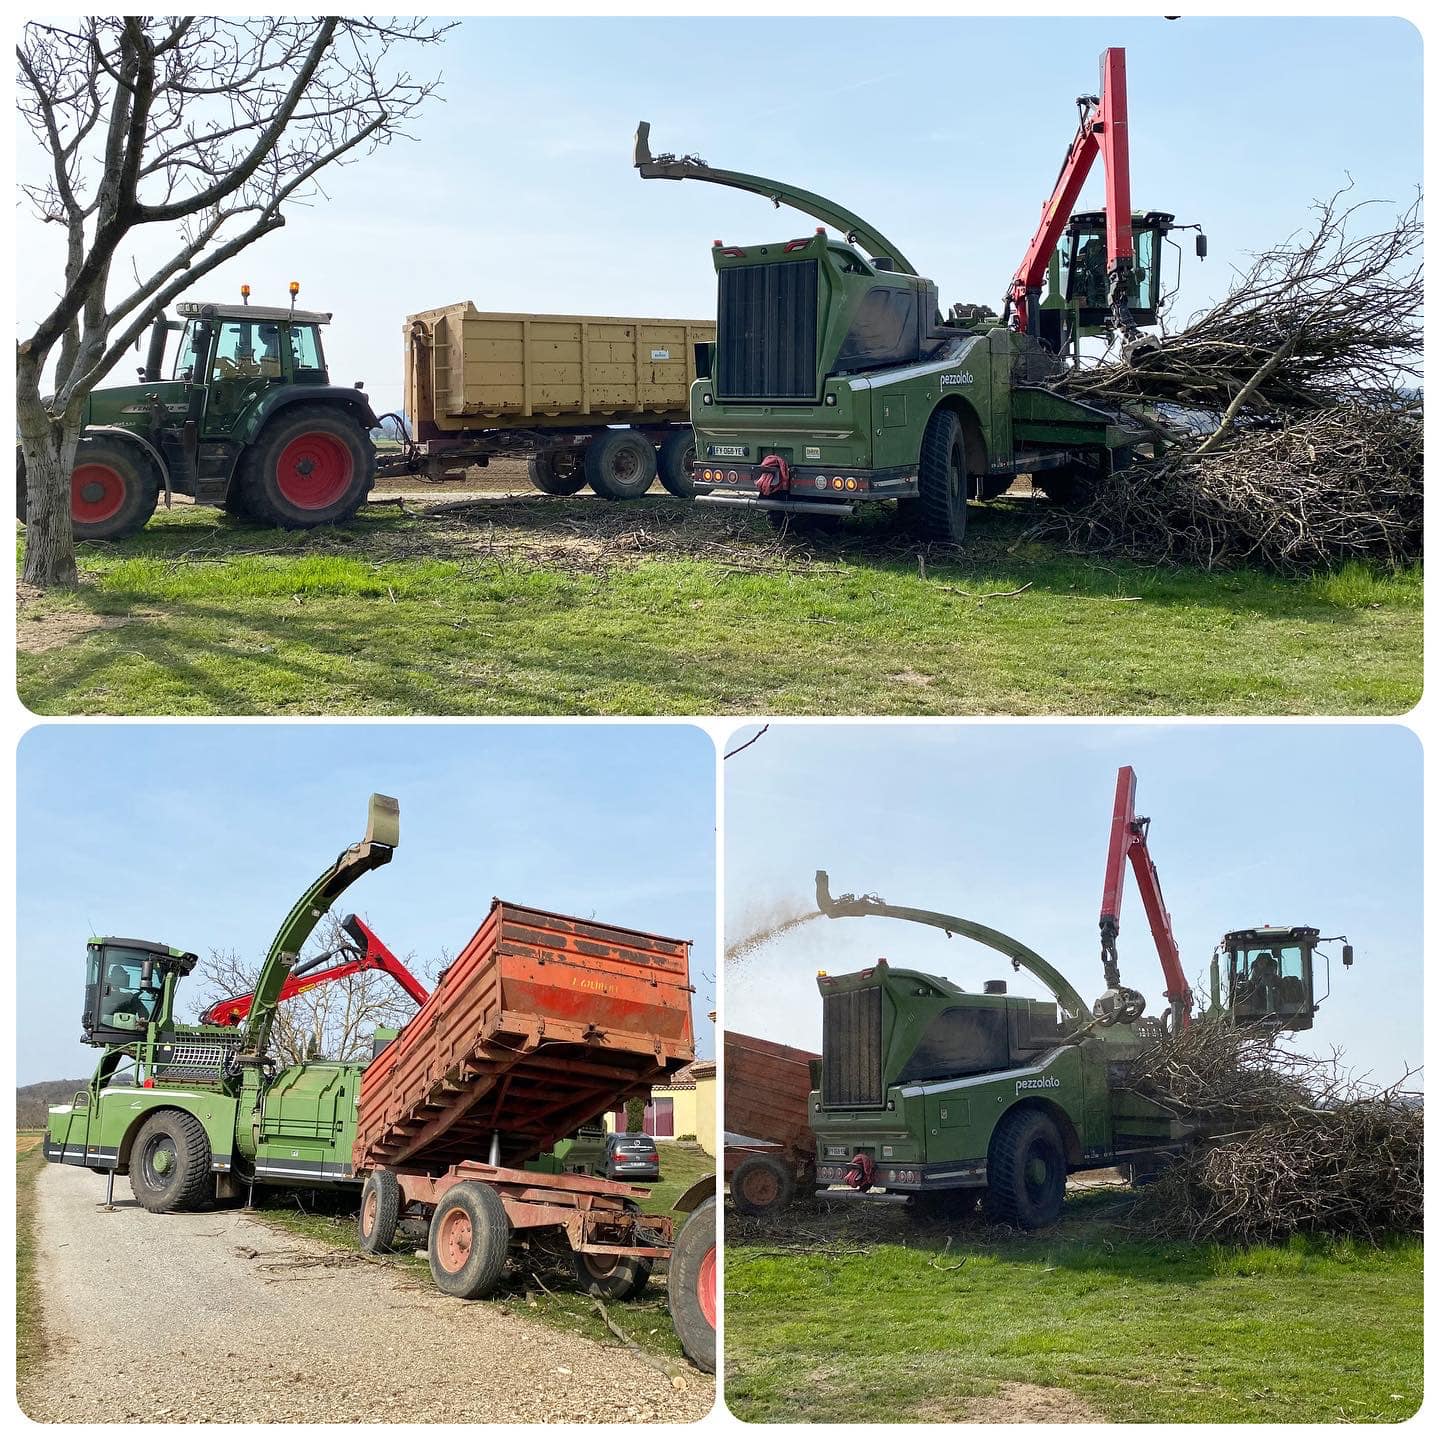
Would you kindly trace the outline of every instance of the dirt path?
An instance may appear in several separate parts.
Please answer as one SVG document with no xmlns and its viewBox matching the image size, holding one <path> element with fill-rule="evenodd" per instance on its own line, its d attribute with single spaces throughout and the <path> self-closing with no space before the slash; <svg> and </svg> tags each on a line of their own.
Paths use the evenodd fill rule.
<svg viewBox="0 0 1440 1440">
<path fill-rule="evenodd" d="M 707 1414 L 714 1400 L 714 1381 L 687 1367 L 682 1392 L 626 1352 L 475 1303 L 452 1300 L 392 1268 L 271 1230 L 234 1209 L 189 1215 L 153 1216 L 134 1203 L 125 1180 L 117 1180 L 115 1212 L 102 1213 L 103 1180 L 80 1167 L 50 1165 L 37 1177 L 37 1246 L 47 1343 L 47 1360 L 19 1396 L 24 1410 L 34 1420 L 81 1422 L 166 1421 L 690 1422 Z"/>
</svg>

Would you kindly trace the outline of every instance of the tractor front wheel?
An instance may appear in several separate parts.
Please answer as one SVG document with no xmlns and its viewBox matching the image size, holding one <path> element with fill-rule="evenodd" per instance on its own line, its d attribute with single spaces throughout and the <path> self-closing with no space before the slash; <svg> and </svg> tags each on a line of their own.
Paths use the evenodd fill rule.
<svg viewBox="0 0 1440 1440">
<path fill-rule="evenodd" d="M 1011 1111 L 997 1126 L 990 1145 L 988 1167 L 987 1213 L 993 1219 L 1033 1231 L 1053 1224 L 1059 1219 L 1065 1193 L 1067 1169 L 1063 1144 L 1055 1121 L 1039 1110 L 1027 1108 Z"/>
<path fill-rule="evenodd" d="M 375 451 L 367 430 L 349 411 L 334 405 L 296 404 L 281 411 L 263 430 L 245 460 L 244 493 L 238 500 L 259 520 L 288 530 L 347 522 L 353 517 L 371 489 L 375 475 Z"/>
<path fill-rule="evenodd" d="M 671 1255 L 668 1280 L 669 1306 L 673 1325 L 685 1355 L 699 1370 L 714 1374 L 716 1358 L 715 1333 L 716 1311 L 716 1201 L 712 1196 L 694 1210 L 682 1224 Z"/>
<path fill-rule="evenodd" d="M 211 1150 L 204 1127 L 196 1116 L 181 1110 L 164 1110 L 150 1116 L 141 1126 L 130 1149 L 129 1168 L 131 1187 L 136 1200 L 151 1213 L 164 1213 L 200 1209 L 209 1197 L 211 1188 Z"/>
<path fill-rule="evenodd" d="M 430 1225 L 427 1249 L 431 1274 L 440 1291 L 466 1300 L 486 1298 L 499 1286 L 511 1245 L 511 1226 L 499 1193 L 492 1187 L 479 1181 L 464 1181 L 447 1190 L 436 1207 Z"/>
<path fill-rule="evenodd" d="M 373 1254 L 388 1250 L 392 1244 L 398 1227 L 401 1204 L 400 1188 L 396 1176 L 389 1171 L 375 1171 L 368 1176 L 362 1190 L 358 1230 L 359 1246 L 362 1251 Z"/>
<path fill-rule="evenodd" d="M 148 523 L 158 504 L 160 478 L 153 465 L 130 446 L 105 439 L 81 439 L 70 478 L 70 504 L 73 534 L 77 540 L 116 540 L 138 533 Z M 17 468 L 17 519 L 27 521 L 27 475 L 22 458 Z"/>
<path fill-rule="evenodd" d="M 738 1165 L 730 1179 L 731 1202 L 739 1213 L 753 1217 L 768 1215 L 786 1208 L 793 1199 L 795 1184 L 793 1173 L 783 1162 L 770 1155 L 751 1155 Z"/>
</svg>

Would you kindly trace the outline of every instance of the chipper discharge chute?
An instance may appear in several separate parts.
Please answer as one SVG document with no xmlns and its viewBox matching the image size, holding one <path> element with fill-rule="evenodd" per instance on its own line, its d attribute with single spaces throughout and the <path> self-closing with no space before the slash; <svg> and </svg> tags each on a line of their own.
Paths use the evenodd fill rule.
<svg viewBox="0 0 1440 1440">
<path fill-rule="evenodd" d="M 797 1187 L 815 1183 L 815 1139 L 810 1127 L 810 1094 L 817 1082 L 820 1055 L 738 1032 L 725 1033 L 724 1129 L 726 1133 L 725 1168 L 733 1205 L 740 1213 L 756 1216 L 772 1213 L 791 1203 Z"/>
</svg>

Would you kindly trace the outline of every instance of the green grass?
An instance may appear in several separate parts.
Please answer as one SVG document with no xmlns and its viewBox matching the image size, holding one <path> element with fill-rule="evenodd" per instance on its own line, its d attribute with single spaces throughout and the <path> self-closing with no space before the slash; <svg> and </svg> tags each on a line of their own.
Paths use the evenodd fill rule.
<svg viewBox="0 0 1440 1440">
<path fill-rule="evenodd" d="M 1106 1219 L 1115 1202 L 1070 1202 L 1067 1221 L 1054 1234 L 1016 1239 L 952 1227 L 952 1239 L 915 1229 L 903 1211 L 869 1223 L 858 1254 L 853 1237 L 807 1253 L 788 1253 L 753 1233 L 726 1248 L 726 1399 L 734 1414 L 749 1422 L 963 1420 L 967 1401 L 1021 1381 L 1067 1390 L 1107 1420 L 1158 1422 L 1395 1422 L 1415 1414 L 1422 1400 L 1422 1248 L 1409 1240 L 1381 1247 L 1296 1241 L 1285 1247 L 1243 1249 L 1129 1239 Z M 813 1237 L 831 1223 L 810 1215 L 804 1224 Z"/>
<path fill-rule="evenodd" d="M 22 1386 L 34 1375 L 44 1357 L 45 1345 L 40 1288 L 35 1266 L 34 1195 L 36 1178 L 46 1163 L 39 1144 L 26 1144 L 33 1137 L 23 1131 L 17 1148 L 16 1195 L 16 1384 Z"/>
<path fill-rule="evenodd" d="M 620 507 L 582 499 L 512 503 L 463 516 L 412 515 L 377 506 L 348 530 L 288 534 L 249 528 L 206 508 L 179 507 L 127 542 L 81 546 L 82 588 L 22 601 L 19 696 L 36 714 L 863 713 L 948 714 L 1399 714 L 1420 698 L 1422 573 L 1382 574 L 1358 567 L 1298 581 L 1257 572 L 1209 574 L 1076 559 L 1020 539 L 1033 512 L 1022 500 L 972 510 L 970 542 L 962 553 L 929 557 L 922 580 L 915 554 L 881 523 L 861 524 L 779 556 L 765 523 L 654 497 Z"/>
</svg>

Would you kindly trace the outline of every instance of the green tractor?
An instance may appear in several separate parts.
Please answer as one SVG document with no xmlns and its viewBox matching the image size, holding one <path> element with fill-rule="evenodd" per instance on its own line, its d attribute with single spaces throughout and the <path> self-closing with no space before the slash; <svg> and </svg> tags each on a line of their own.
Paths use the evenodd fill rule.
<svg viewBox="0 0 1440 1440">
<path fill-rule="evenodd" d="M 348 521 L 367 497 L 375 479 L 375 450 L 369 434 L 379 423 L 361 386 L 332 385 L 320 335 L 329 313 L 247 304 L 184 302 L 175 307 L 179 319 L 160 317 L 152 327 L 146 361 L 135 384 L 96 389 L 89 395 L 71 479 L 73 533 L 80 539 L 117 539 L 139 532 L 152 516 L 161 496 L 183 495 L 271 525 L 294 530 Z M 19 518 L 25 520 L 26 484 L 22 461 L 17 479 Z M 168 375 L 164 375 L 167 341 L 172 332 L 180 335 Z"/>
</svg>

